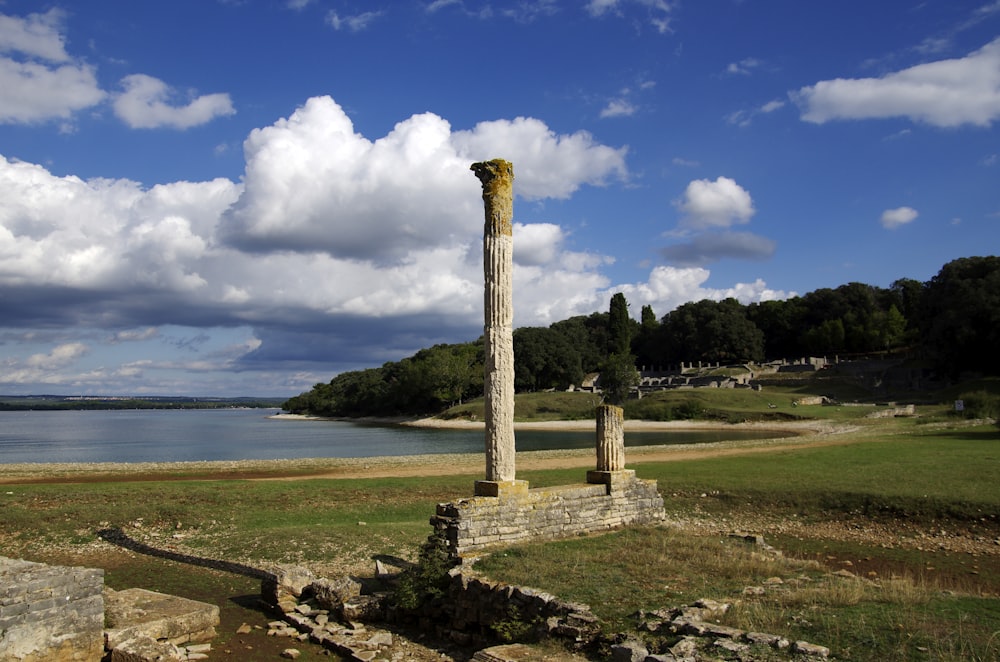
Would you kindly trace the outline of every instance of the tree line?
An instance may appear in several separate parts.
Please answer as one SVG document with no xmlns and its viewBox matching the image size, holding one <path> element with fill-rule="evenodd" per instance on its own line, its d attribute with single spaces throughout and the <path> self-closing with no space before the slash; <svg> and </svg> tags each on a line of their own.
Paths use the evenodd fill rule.
<svg viewBox="0 0 1000 662">
<path fill-rule="evenodd" d="M 743 304 L 734 299 L 689 302 L 658 318 L 650 306 L 642 306 L 638 322 L 630 317 L 624 294 L 614 294 L 608 311 L 573 317 L 545 327 L 521 327 L 514 331 L 515 389 L 519 392 L 559 389 L 581 384 L 586 374 L 602 372 L 602 388 L 611 400 L 619 399 L 637 379 L 636 368 L 651 370 L 697 361 L 731 364 L 807 356 L 854 356 L 903 351 L 926 362 L 944 377 L 955 377 L 967 371 L 1000 376 L 1000 256 L 960 258 L 948 263 L 927 283 L 903 277 L 885 288 L 854 282 L 787 299 Z M 288 411 L 328 416 L 392 416 L 436 413 L 465 400 L 482 396 L 484 349 L 482 338 L 470 343 L 435 345 L 403 360 L 365 370 L 345 372 L 288 401 L 282 406 Z"/>
</svg>

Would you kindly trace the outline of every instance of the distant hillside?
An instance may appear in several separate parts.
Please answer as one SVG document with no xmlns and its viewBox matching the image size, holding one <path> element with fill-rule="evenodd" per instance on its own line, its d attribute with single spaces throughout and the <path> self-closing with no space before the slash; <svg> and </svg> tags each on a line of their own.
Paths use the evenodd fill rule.
<svg viewBox="0 0 1000 662">
<path fill-rule="evenodd" d="M 925 382 L 950 383 L 976 375 L 1000 375 L 1000 264 L 999 256 L 961 258 L 948 263 L 928 283 L 904 278 L 885 288 L 854 282 L 833 289 L 825 288 L 785 300 L 742 304 L 735 299 L 686 303 L 658 319 L 650 306 L 643 306 L 639 322 L 620 312 L 628 305 L 621 293 L 613 295 L 611 311 L 566 319 L 545 327 L 521 327 L 514 331 L 515 391 L 523 393 L 579 387 L 587 374 L 604 373 L 604 392 L 612 374 L 634 387 L 640 380 L 621 371 L 671 371 L 681 364 L 760 365 L 771 360 L 810 357 L 873 359 L 889 356 L 908 359 L 907 369 Z M 292 412 L 341 417 L 432 415 L 482 395 L 484 353 L 482 339 L 470 343 L 433 346 L 405 359 L 375 368 L 343 373 L 284 403 L 283 407 Z"/>
<path fill-rule="evenodd" d="M 117 396 L 74 396 L 52 395 L 28 395 L 24 396 L 0 396 L 0 411 L 49 410 L 108 410 L 131 409 L 212 409 L 235 408 L 281 408 L 284 398 L 260 398 L 246 397 L 226 398 L 170 396 L 149 396 L 139 397 Z"/>
</svg>

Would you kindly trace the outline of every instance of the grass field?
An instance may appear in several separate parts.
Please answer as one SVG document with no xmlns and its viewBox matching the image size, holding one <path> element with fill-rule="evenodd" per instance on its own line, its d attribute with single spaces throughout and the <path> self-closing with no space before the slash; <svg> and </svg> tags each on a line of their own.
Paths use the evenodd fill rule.
<svg viewBox="0 0 1000 662">
<path fill-rule="evenodd" d="M 481 562 L 481 569 L 496 579 L 535 586 L 566 599 L 588 602 L 612 632 L 632 629 L 636 610 L 675 606 L 705 597 L 735 602 L 727 623 L 829 646 L 838 660 L 998 660 L 1000 653 L 1000 434 L 995 426 L 949 416 L 947 405 L 925 405 L 914 419 L 864 419 L 871 407 L 792 406 L 802 393 L 790 388 L 730 402 L 728 411 L 743 415 L 781 411 L 797 417 L 829 419 L 852 430 L 823 445 L 793 440 L 795 450 L 778 445 L 766 452 L 631 464 L 640 477 L 656 479 L 667 506 L 668 524 L 558 542 L 538 543 L 506 549 Z M 150 473 L 142 480 L 0 485 L 0 554 L 37 561 L 105 568 L 107 585 L 116 588 L 138 586 L 213 602 L 221 606 L 223 622 L 215 647 L 251 661 L 275 658 L 283 644 L 260 634 L 234 635 L 239 623 L 263 624 L 269 617 L 256 609 L 256 580 L 136 554 L 102 541 L 96 532 L 111 525 L 155 546 L 260 566 L 276 562 L 302 563 L 322 576 L 371 575 L 377 554 L 414 559 L 436 503 L 469 496 L 474 475 L 364 479 L 293 478 L 288 480 L 213 479 L 177 480 L 178 475 Z M 534 487 L 582 481 L 580 469 L 524 470 L 518 473 Z M 728 535 L 733 530 L 761 534 L 785 555 L 771 557 Z M 721 393 L 706 394 L 705 408 L 722 408 Z M 767 585 L 764 595 L 744 596 L 745 587 Z M 857 578 L 831 575 L 846 568 Z M 550 407 L 539 397 L 535 409 Z"/>
</svg>

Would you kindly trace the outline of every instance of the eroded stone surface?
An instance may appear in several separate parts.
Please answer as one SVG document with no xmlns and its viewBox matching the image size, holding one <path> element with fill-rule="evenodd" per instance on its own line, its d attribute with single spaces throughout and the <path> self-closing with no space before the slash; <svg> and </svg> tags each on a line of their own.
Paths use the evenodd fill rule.
<svg viewBox="0 0 1000 662">
<path fill-rule="evenodd" d="M 219 607 L 205 603 L 138 588 L 119 591 L 108 591 L 105 600 L 105 619 L 107 627 L 105 634 L 108 649 L 113 649 L 126 640 L 144 636 L 160 641 L 168 641 L 174 645 L 208 640 L 216 635 L 215 627 L 219 624 Z"/>
<path fill-rule="evenodd" d="M 103 571 L 98 569 L 53 566 L 0 556 L 0 659 L 7 661 L 56 662 L 99 660 L 103 650 Z"/>
<path fill-rule="evenodd" d="M 482 183 L 485 217 L 484 233 L 485 321 L 485 382 L 484 387 L 486 435 L 486 480 L 504 482 L 515 480 L 514 399 L 514 381 L 512 276 L 513 256 L 512 218 L 513 214 L 513 165 L 501 158 L 474 164 L 470 167 Z"/>
</svg>

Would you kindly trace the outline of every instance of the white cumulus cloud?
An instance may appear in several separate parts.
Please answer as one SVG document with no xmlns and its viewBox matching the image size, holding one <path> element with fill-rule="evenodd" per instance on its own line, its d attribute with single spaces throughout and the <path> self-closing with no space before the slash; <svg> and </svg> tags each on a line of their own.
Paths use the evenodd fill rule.
<svg viewBox="0 0 1000 662">
<path fill-rule="evenodd" d="M 482 229 L 470 219 L 481 218 L 481 188 L 468 166 L 474 162 L 502 157 L 515 163 L 515 194 L 525 198 L 566 197 L 585 184 L 602 184 L 607 177 L 625 175 L 624 150 L 596 144 L 588 134 L 556 135 L 542 122 L 529 118 L 481 123 L 471 130 L 454 132 L 447 120 L 428 112 L 400 121 L 387 136 L 372 140 L 357 133 L 343 109 L 330 97 L 314 97 L 289 117 L 252 133 L 244 145 L 247 160 L 244 195 L 223 220 L 223 237 L 245 250 L 264 251 L 286 250 L 324 251 L 337 258 L 392 262 L 414 251 L 457 240 L 468 241 Z"/>
<path fill-rule="evenodd" d="M 619 98 L 610 100 L 606 106 L 601 111 L 599 116 L 602 118 L 625 117 L 634 115 L 636 111 L 636 106 L 626 99 Z"/>
<path fill-rule="evenodd" d="M 568 198 L 583 185 L 602 186 L 611 178 L 625 180 L 628 174 L 625 162 L 627 147 L 615 148 L 597 143 L 591 134 L 585 131 L 558 135 L 538 119 L 520 117 L 513 120 L 501 120 L 478 123 L 472 130 L 457 132 L 453 137 L 456 150 L 461 154 L 475 161 L 487 160 L 496 157 L 504 158 L 515 163 L 515 194 L 527 199 Z"/>
<path fill-rule="evenodd" d="M 360 135 L 333 99 L 317 97 L 286 118 L 251 133 L 246 142 L 246 172 L 240 183 L 223 178 L 201 182 L 174 182 L 146 188 L 135 181 L 58 176 L 39 165 L 0 157 L 0 308 L 8 351 L 19 345 L 31 360 L 7 361 L 0 382 L 96 389 L 112 383 L 137 385 L 156 378 L 160 391 L 185 383 L 183 373 L 218 369 L 297 374 L 306 366 L 326 373 L 381 364 L 434 344 L 472 340 L 482 331 L 482 187 L 468 167 L 473 161 L 502 156 L 515 163 L 515 191 L 520 198 L 565 197 L 582 186 L 627 178 L 623 149 L 602 145 L 586 134 L 557 135 L 539 121 L 526 118 L 480 124 L 457 132 L 441 117 L 427 113 L 403 119 L 387 135 L 373 139 Z M 739 284 L 723 291 L 704 288 L 706 269 L 664 267 L 651 271 L 648 282 L 614 285 L 602 271 L 613 261 L 608 255 L 567 250 L 566 230 L 556 223 L 518 221 L 515 202 L 515 324 L 541 325 L 606 308 L 612 292 L 635 293 L 633 305 L 652 304 L 660 314 L 690 298 L 737 296 L 746 299 L 775 296 L 761 283 Z M 729 203 L 711 203 L 712 195 L 690 197 L 690 211 L 711 217 L 713 211 L 736 223 L 753 205 L 722 177 L 706 187 Z M 144 362 L 137 349 L 144 344 L 171 344 L 177 329 L 190 329 L 175 344 L 193 353 L 191 362 Z M 233 343 L 230 355 L 207 354 L 208 335 L 233 334 L 253 340 Z M 57 337 L 39 329 L 60 329 Z"/>
<path fill-rule="evenodd" d="M 1000 37 L 964 57 L 921 64 L 877 78 L 826 80 L 801 89 L 791 95 L 801 108 L 803 120 L 820 124 L 833 120 L 865 119 L 903 117 L 941 127 L 952 127 L 968 124 L 987 127 L 1000 116 Z"/>
<path fill-rule="evenodd" d="M 703 179 L 691 181 L 688 185 L 682 199 L 675 204 L 686 214 L 682 225 L 693 229 L 722 228 L 749 222 L 755 211 L 750 193 L 730 178 L 721 176 L 714 181 Z"/>
<path fill-rule="evenodd" d="M 21 17 L 0 14 L 0 83 L 0 124 L 29 124 L 55 120 L 69 120 L 79 111 L 97 106 L 111 97 L 115 115 L 132 128 L 168 127 L 182 129 L 206 123 L 218 117 L 235 113 L 229 94 L 219 93 L 196 96 L 179 94 L 163 81 L 144 74 L 132 74 L 121 79 L 122 92 L 110 95 L 99 85 L 95 67 L 67 53 L 63 34 L 65 15 L 60 9 L 53 9 L 43 14 L 31 14 Z"/>
<path fill-rule="evenodd" d="M 730 287 L 722 288 L 708 288 L 703 285 L 711 275 L 710 270 L 700 267 L 688 267 L 658 266 L 652 270 L 647 281 L 643 283 L 619 285 L 605 293 L 608 302 L 612 293 L 618 291 L 622 292 L 628 300 L 633 313 L 640 311 L 642 306 L 650 305 L 657 317 L 661 317 L 684 303 L 706 299 L 718 301 L 728 298 L 734 298 L 745 304 L 761 301 L 782 299 L 795 296 L 795 292 L 770 289 L 763 280 L 757 279 L 748 283 L 737 283 Z"/>
<path fill-rule="evenodd" d="M 898 208 L 886 210 L 881 214 L 880 222 L 884 228 L 892 230 L 907 224 L 915 220 L 919 213 L 913 208 L 904 206 Z"/>
<path fill-rule="evenodd" d="M 514 260 L 516 264 L 525 266 L 536 265 L 544 265 L 552 262 L 559 253 L 564 237 L 562 228 L 556 224 L 546 223 L 523 224 L 515 222 L 513 232 L 515 238 L 514 245 Z"/>
<path fill-rule="evenodd" d="M 42 14 L 31 14 L 23 18 L 0 14 L 0 53 L 4 54 L 0 61 L 0 123 L 33 123 L 56 119 L 68 119 L 74 112 L 99 104 L 107 95 L 99 88 L 94 69 L 85 63 L 73 61 L 66 52 L 63 37 L 60 31 L 64 18 L 64 13 L 56 8 Z"/>
<path fill-rule="evenodd" d="M 87 353 L 89 348 L 84 343 L 68 343 L 55 347 L 49 354 L 37 354 L 30 356 L 25 360 L 25 364 L 31 368 L 42 369 L 50 369 L 64 366 L 74 361 Z"/>
<path fill-rule="evenodd" d="M 122 79 L 121 84 L 125 91 L 116 96 L 113 104 L 116 115 L 132 128 L 148 128 L 169 127 L 183 129 L 204 124 L 218 117 L 231 115 L 235 113 L 229 94 L 221 93 L 203 95 L 190 99 L 187 103 L 171 104 L 179 95 L 164 82 L 154 77 L 142 74 L 132 74 Z"/>
<path fill-rule="evenodd" d="M 66 15 L 60 10 L 54 8 L 43 14 L 33 14 L 23 17 L 0 15 L 0 52 L 17 52 L 29 57 L 36 58 L 51 62 L 64 62 L 70 59 L 65 49 L 64 39 L 59 30 Z"/>
</svg>

